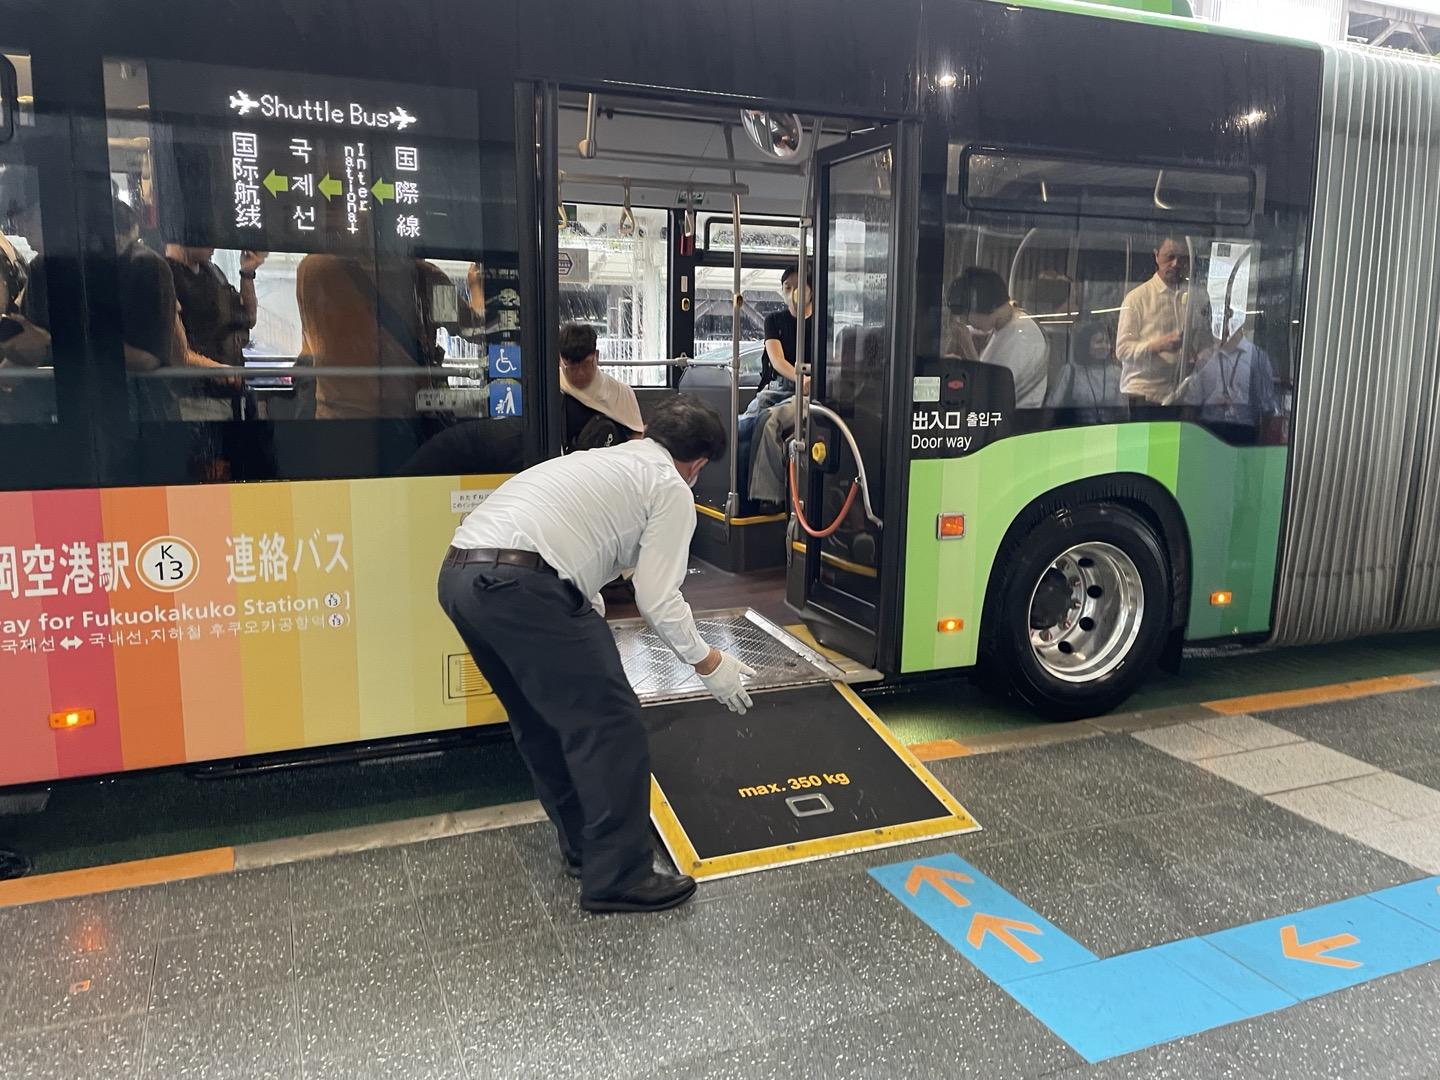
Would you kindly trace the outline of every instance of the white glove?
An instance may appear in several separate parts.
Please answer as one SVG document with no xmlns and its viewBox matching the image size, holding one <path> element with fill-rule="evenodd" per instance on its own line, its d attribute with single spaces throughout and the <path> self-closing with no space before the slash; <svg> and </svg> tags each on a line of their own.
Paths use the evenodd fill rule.
<svg viewBox="0 0 1440 1080">
<path fill-rule="evenodd" d="M 742 683 L 742 676 L 755 676 L 755 671 L 730 654 L 720 652 L 720 662 L 710 674 L 699 676 L 709 692 L 720 702 L 733 712 L 743 715 L 752 704 L 752 700 Z"/>
</svg>

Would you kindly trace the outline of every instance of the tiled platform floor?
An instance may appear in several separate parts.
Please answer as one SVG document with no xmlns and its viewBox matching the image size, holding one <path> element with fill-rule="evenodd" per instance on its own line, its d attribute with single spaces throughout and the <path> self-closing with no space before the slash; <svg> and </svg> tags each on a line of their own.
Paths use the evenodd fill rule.
<svg viewBox="0 0 1440 1080">
<path fill-rule="evenodd" d="M 237 1078 L 621 1078 L 914 1077 L 1375 1078 L 1440 1077 L 1440 966 L 1415 969 L 1283 1011 L 1091 1067 L 878 888 L 866 868 L 937 851 L 955 851 L 1102 957 L 1285 913 L 1422 877 L 1440 781 L 1440 688 L 1267 715 L 1267 726 L 1226 723 L 1134 737 L 1127 734 L 936 763 L 932 768 L 986 827 L 980 834 L 751 875 L 702 886 L 698 901 L 667 915 L 592 917 L 580 913 L 545 826 L 528 826 L 266 870 L 0 912 L 0 1078 L 70 1077 Z M 1376 850 L 1370 829 L 1403 824 L 1416 836 L 1411 847 Z M 1276 786 L 1270 758 L 1276 744 L 1288 756 L 1279 769 L 1310 794 Z"/>
</svg>

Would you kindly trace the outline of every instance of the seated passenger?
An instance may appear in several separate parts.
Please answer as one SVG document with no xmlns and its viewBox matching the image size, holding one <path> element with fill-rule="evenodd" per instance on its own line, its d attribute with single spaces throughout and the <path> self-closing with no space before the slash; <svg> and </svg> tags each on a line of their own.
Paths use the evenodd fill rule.
<svg viewBox="0 0 1440 1080">
<path fill-rule="evenodd" d="M 1188 281 L 1190 268 L 1189 249 L 1183 237 L 1164 237 L 1154 251 L 1156 274 L 1129 292 L 1122 303 L 1115 351 L 1122 365 L 1121 389 L 1134 405 L 1160 404 L 1175 391 L 1181 372 L 1181 352 L 1191 314 Z M 1191 356 L 1212 343 L 1208 334 L 1194 321 L 1188 343 Z"/>
<path fill-rule="evenodd" d="M 807 274 L 806 288 L 797 290 L 798 268 L 792 267 L 783 271 L 780 288 L 786 307 L 767 316 L 764 325 L 765 340 L 760 379 L 756 395 L 747 407 L 744 415 L 757 416 L 766 409 L 793 396 L 796 388 L 795 360 L 799 305 L 803 296 L 807 322 L 812 316 L 811 280 Z M 807 377 L 805 391 L 810 391 Z"/>
<path fill-rule="evenodd" d="M 1093 422 L 1099 418 L 1096 410 L 1123 406 L 1124 398 L 1120 390 L 1120 365 L 1114 356 L 1110 328 L 1103 319 L 1094 318 L 1078 322 L 1071 331 L 1069 359 L 1051 385 L 1047 394 L 1047 405 L 1056 408 L 1080 409 L 1082 421 Z"/>
<path fill-rule="evenodd" d="M 1225 341 L 1202 352 L 1193 371 L 1167 403 L 1188 406 L 1199 406 L 1201 419 L 1209 422 L 1258 426 L 1262 418 L 1279 415 L 1280 407 L 1275 392 L 1274 369 L 1268 354 L 1245 336 L 1245 317 L 1227 308 L 1226 327 L 1234 330 Z"/>
<path fill-rule="evenodd" d="M 1016 408 L 1041 408 L 1045 404 L 1049 364 L 1049 347 L 1043 329 L 1011 299 L 1006 282 L 998 273 L 985 268 L 969 267 L 952 281 L 947 292 L 947 305 L 953 320 L 958 354 L 965 359 L 1006 367 L 1013 373 Z M 973 330 L 990 335 L 983 349 L 978 348 Z"/>
<path fill-rule="evenodd" d="M 560 382 L 564 405 L 564 452 L 608 446 L 643 437 L 644 425 L 634 390 L 627 384 L 600 370 L 596 331 L 591 325 L 570 322 L 560 329 Z"/>
</svg>

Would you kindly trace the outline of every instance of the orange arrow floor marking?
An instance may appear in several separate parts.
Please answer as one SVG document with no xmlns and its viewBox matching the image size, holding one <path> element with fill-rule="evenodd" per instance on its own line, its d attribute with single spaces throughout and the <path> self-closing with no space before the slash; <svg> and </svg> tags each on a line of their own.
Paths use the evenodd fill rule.
<svg viewBox="0 0 1440 1080">
<path fill-rule="evenodd" d="M 1038 927 L 1022 921 L 976 912 L 972 918 L 967 937 L 968 944 L 977 949 L 981 948 L 986 935 L 990 933 L 1028 963 L 1037 963 L 1042 957 L 1028 945 L 1015 936 L 1015 930 L 1037 935 L 1043 933 Z"/>
<path fill-rule="evenodd" d="M 961 872 L 917 864 L 912 869 L 907 879 L 905 888 L 908 894 L 913 896 L 917 894 L 922 885 L 929 884 L 958 907 L 967 906 L 970 902 L 967 898 L 955 890 L 950 881 L 973 883 L 973 879 Z"/>
<path fill-rule="evenodd" d="M 1362 967 L 1360 961 L 1323 955 L 1328 952 L 1358 944 L 1360 939 L 1351 933 L 1343 933 L 1303 944 L 1299 942 L 1296 926 L 1292 924 L 1281 928 L 1282 951 L 1285 956 L 1302 961 L 1347 969 Z"/>
</svg>

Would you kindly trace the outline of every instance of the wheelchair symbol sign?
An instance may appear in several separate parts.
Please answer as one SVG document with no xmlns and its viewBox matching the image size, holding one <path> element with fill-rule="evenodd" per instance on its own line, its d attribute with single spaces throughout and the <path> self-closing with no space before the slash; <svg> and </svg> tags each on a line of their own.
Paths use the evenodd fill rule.
<svg viewBox="0 0 1440 1080">
<path fill-rule="evenodd" d="M 521 375 L 521 357 L 519 345 L 489 345 L 488 357 L 489 374 L 491 378 L 509 378 L 518 379 Z"/>
</svg>

